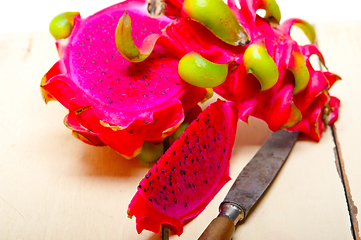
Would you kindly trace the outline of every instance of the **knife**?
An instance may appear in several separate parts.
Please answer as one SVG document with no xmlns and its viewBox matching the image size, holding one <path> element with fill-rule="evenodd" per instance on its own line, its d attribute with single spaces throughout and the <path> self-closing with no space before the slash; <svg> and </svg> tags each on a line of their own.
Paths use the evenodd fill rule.
<svg viewBox="0 0 361 240">
<path fill-rule="evenodd" d="M 235 227 L 238 222 L 243 220 L 247 217 L 248 213 L 271 183 L 287 158 L 298 138 L 299 132 L 290 132 L 283 130 L 271 134 L 270 136 L 251 160 L 243 169 L 237 178 L 223 201 L 220 205 L 220 213 L 208 226 L 198 240 L 230 240 L 235 230 Z"/>
</svg>

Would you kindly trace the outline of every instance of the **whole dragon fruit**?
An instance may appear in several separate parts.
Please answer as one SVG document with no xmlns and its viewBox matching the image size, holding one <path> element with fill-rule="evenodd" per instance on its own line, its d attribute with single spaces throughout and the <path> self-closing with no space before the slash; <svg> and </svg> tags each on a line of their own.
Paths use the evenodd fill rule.
<svg viewBox="0 0 361 240">
<path fill-rule="evenodd" d="M 214 91 L 226 99 L 235 103 L 239 110 L 239 118 L 246 123 L 250 115 L 264 120 L 272 131 L 287 129 L 291 131 L 301 131 L 317 141 L 321 138 L 325 125 L 330 124 L 337 120 L 339 103 L 338 99 L 329 95 L 328 91 L 331 87 L 340 77 L 332 73 L 314 70 L 309 61 L 311 55 L 316 54 L 324 65 L 324 59 L 316 46 L 312 44 L 301 46 L 290 37 L 290 30 L 292 26 L 299 26 L 313 43 L 315 39 L 315 33 L 313 27 L 308 23 L 300 19 L 289 19 L 279 24 L 281 16 L 279 8 L 275 0 L 240 0 L 240 10 L 234 0 L 228 1 L 228 6 L 221 1 L 213 0 L 206 1 L 200 0 L 168 0 L 164 2 L 171 11 L 164 13 L 178 18 L 168 25 L 163 35 L 149 36 L 142 47 L 149 52 L 151 48 L 166 39 L 173 45 L 171 50 L 178 49 L 178 56 L 181 58 L 178 71 L 183 80 L 200 87 L 214 87 Z M 259 16 L 256 11 L 263 8 L 267 13 L 264 17 Z M 123 50 L 122 55 L 131 60 L 129 51 Z M 122 34 L 122 41 L 133 41 Z"/>
<path fill-rule="evenodd" d="M 133 24 L 137 32 L 134 42 L 139 43 L 148 35 L 152 33 L 160 34 L 162 28 L 171 22 L 169 18 L 162 16 L 156 19 L 147 16 L 147 3 L 142 0 L 135 0 L 117 4 L 101 11 L 85 19 L 81 19 L 79 13 L 64 13 L 54 19 L 55 23 L 63 27 L 56 26 L 50 29 L 55 37 L 60 38 L 56 43 L 60 59 L 44 76 L 41 83 L 42 92 L 45 101 L 56 100 L 69 109 L 69 113 L 64 120 L 65 125 L 73 131 L 74 136 L 87 143 L 99 146 L 108 145 L 127 158 L 132 158 L 140 153 L 144 141 L 161 141 L 175 131 L 184 120 L 184 112 L 190 109 L 205 97 L 206 89 L 195 87 L 181 80 L 177 73 L 178 59 L 160 47 L 156 47 L 149 58 L 141 63 L 130 63 L 119 54 L 114 39 L 116 27 L 119 19 L 127 10 L 128 14 L 134 18 Z M 58 23 L 64 20 L 68 25 Z"/>
</svg>

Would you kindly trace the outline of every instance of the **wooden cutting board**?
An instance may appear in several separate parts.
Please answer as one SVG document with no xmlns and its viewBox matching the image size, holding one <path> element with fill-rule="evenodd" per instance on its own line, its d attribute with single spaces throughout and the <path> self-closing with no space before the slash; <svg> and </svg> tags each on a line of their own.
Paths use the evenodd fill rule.
<svg viewBox="0 0 361 240">
<path fill-rule="evenodd" d="M 58 102 L 50 102 L 47 106 L 41 99 L 39 86 L 42 76 L 58 59 L 53 40 L 49 33 L 0 34 L 0 125 L 2 129 L 0 141 L 0 239 L 125 239 L 161 239 L 160 235 L 145 231 L 138 236 L 135 229 L 135 219 L 127 219 L 127 207 L 139 183 L 151 166 L 140 162 L 136 159 L 126 160 L 108 147 L 94 147 L 86 145 L 74 138 L 62 122 L 67 111 Z M 348 206 L 342 179 L 339 174 L 334 151 L 335 145 L 331 130 L 329 127 L 320 142 L 299 141 L 269 190 L 243 224 L 239 224 L 233 239 L 288 239 L 353 239 L 350 219 L 354 219 L 354 229 L 358 229 L 356 206 L 361 206 L 361 160 L 359 154 L 361 130 L 360 118 L 361 62 L 359 57 L 361 52 L 361 22 L 316 24 L 317 40 L 329 70 L 342 76 L 343 80 L 336 83 L 331 93 L 341 99 L 340 119 L 335 125 L 345 171 L 342 175 L 348 184 L 349 202 Z M 256 119 L 251 119 L 250 125 L 239 123 L 231 166 L 230 175 L 234 179 L 270 134 L 266 124 Z M 171 239 L 197 239 L 208 224 L 218 213 L 218 206 L 232 185 L 231 180 L 221 190 L 210 204 L 198 217 L 186 225 L 181 237 L 172 235 Z M 349 207 L 355 215 L 350 218 Z"/>
</svg>

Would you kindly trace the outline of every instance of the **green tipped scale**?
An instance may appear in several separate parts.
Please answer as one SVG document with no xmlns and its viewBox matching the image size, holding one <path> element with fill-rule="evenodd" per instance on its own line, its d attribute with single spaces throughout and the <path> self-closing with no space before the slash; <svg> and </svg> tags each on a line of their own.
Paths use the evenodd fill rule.
<svg viewBox="0 0 361 240">
<path fill-rule="evenodd" d="M 277 66 L 272 58 L 268 53 L 264 45 L 256 43 L 252 43 L 246 50 L 243 58 L 243 62 L 245 66 L 248 73 L 252 73 L 259 81 L 261 85 L 261 91 L 267 90 L 274 86 L 277 82 L 279 75 Z"/>
<path fill-rule="evenodd" d="M 50 23 L 49 28 L 50 32 L 55 39 L 57 40 L 69 37 L 73 28 L 74 24 L 74 17 L 81 14 L 78 12 L 64 12 L 54 17 Z"/>
<path fill-rule="evenodd" d="M 218 86 L 224 82 L 228 74 L 229 63 L 223 64 L 219 64 L 211 62 L 204 58 L 198 53 L 194 52 L 190 52 L 183 57 L 180 61 L 178 67 L 178 72 L 181 78 L 185 81 L 195 86 L 205 88 L 212 88 Z"/>
<path fill-rule="evenodd" d="M 142 161 L 146 163 L 150 163 L 155 162 L 163 155 L 164 150 L 164 146 L 163 142 L 156 143 L 152 143 L 148 141 L 145 141 L 143 144 L 141 153 L 138 156 L 138 158 Z"/>
<path fill-rule="evenodd" d="M 182 17 L 191 20 L 195 21 L 200 23 L 210 30 L 214 35 L 223 41 L 231 45 L 237 46 L 241 45 L 243 46 L 249 43 L 250 39 L 247 33 L 241 25 L 236 17 L 230 8 L 221 0 L 185 0 L 183 4 L 182 13 Z"/>
<path fill-rule="evenodd" d="M 295 79 L 295 86 L 293 92 L 294 96 L 295 95 L 302 91 L 307 87 L 310 77 L 309 72 L 307 68 L 305 60 L 302 54 L 298 52 L 294 52 L 293 55 L 293 63 L 291 67 L 290 65 L 290 69 L 294 75 Z"/>
<path fill-rule="evenodd" d="M 118 50 L 126 60 L 133 62 L 141 62 L 145 60 L 151 53 L 155 45 L 155 41 L 148 42 L 149 44 L 145 47 L 142 48 L 143 52 L 141 52 L 139 48 L 135 45 L 132 35 L 132 30 L 131 19 L 126 11 L 119 20 L 116 30 L 115 35 L 115 42 Z"/>
<path fill-rule="evenodd" d="M 266 13 L 264 17 L 267 21 L 271 22 L 275 22 L 278 25 L 281 19 L 281 13 L 278 5 L 276 1 L 274 0 L 265 0 L 263 1 L 259 1 L 261 2 L 260 9 L 262 9 L 266 11 Z"/>
</svg>

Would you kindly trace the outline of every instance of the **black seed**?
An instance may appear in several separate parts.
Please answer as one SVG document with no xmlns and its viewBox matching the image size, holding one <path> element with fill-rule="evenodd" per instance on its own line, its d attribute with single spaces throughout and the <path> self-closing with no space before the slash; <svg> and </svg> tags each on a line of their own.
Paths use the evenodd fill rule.
<svg viewBox="0 0 361 240">
<path fill-rule="evenodd" d="M 196 121 L 198 122 L 199 120 L 197 117 Z"/>
<path fill-rule="evenodd" d="M 208 182 L 208 180 L 205 180 L 206 185 Z"/>
<path fill-rule="evenodd" d="M 165 93 L 166 92 L 162 92 L 160 93 L 164 95 Z"/>
<path fill-rule="evenodd" d="M 147 97 L 147 95 L 145 94 L 143 94 L 143 97 Z"/>
<path fill-rule="evenodd" d="M 194 171 L 194 175 L 197 175 L 196 171 Z"/>
<path fill-rule="evenodd" d="M 166 170 L 162 169 L 162 173 L 164 173 L 164 171 Z"/>
<path fill-rule="evenodd" d="M 152 202 L 152 200 L 153 199 L 149 198 L 149 201 Z"/>
<path fill-rule="evenodd" d="M 168 164 L 168 161 L 166 161 L 165 164 Z"/>
<path fill-rule="evenodd" d="M 149 176 L 151 176 L 151 172 L 149 172 Z"/>
<path fill-rule="evenodd" d="M 146 191 L 145 187 L 144 189 L 143 189 L 145 193 Z"/>
<path fill-rule="evenodd" d="M 153 184 L 151 183 L 153 182 L 149 181 L 149 185 Z"/>
<path fill-rule="evenodd" d="M 163 186 L 164 191 L 166 188 L 166 186 Z"/>
<path fill-rule="evenodd" d="M 185 207 L 187 207 L 187 203 L 186 202 Z"/>
<path fill-rule="evenodd" d="M 146 179 L 149 179 L 149 177 L 150 176 L 146 175 Z"/>
<path fill-rule="evenodd" d="M 176 205 L 177 201 L 177 200 L 175 199 L 174 201 Z"/>
<path fill-rule="evenodd" d="M 167 200 L 167 197 L 165 197 L 164 200 Z"/>
<path fill-rule="evenodd" d="M 173 195 L 175 193 L 173 189 L 172 192 Z"/>
<path fill-rule="evenodd" d="M 220 168 L 220 165 L 218 163 L 217 168 Z"/>
<path fill-rule="evenodd" d="M 141 188 L 143 186 L 139 185 L 138 184 L 138 188 Z"/>
</svg>

